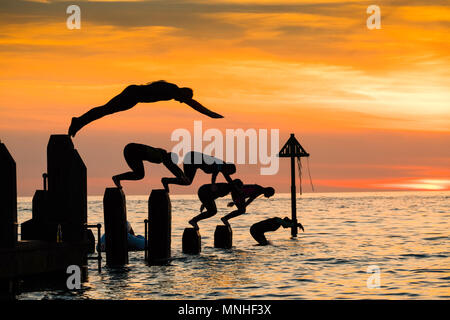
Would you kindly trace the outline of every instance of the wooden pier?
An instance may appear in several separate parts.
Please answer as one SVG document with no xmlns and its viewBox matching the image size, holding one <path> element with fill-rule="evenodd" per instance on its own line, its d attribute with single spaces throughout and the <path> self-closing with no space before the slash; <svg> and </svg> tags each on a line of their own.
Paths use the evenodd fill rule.
<svg viewBox="0 0 450 320">
<path fill-rule="evenodd" d="M 20 241 L 18 241 L 17 218 L 16 166 L 13 158 L 4 144 L 0 144 L 0 198 L 1 202 L 0 211 L 1 240 L 0 245 L 0 296 L 15 297 L 18 282 L 31 281 L 35 279 L 42 279 L 46 276 L 54 277 L 65 274 L 68 266 L 73 265 L 79 266 L 81 270 L 87 270 L 87 256 L 92 247 L 92 236 L 91 231 L 87 229 L 87 191 L 86 168 L 68 135 L 51 135 L 47 150 L 48 177 L 49 181 L 48 191 L 44 182 L 44 190 L 38 190 L 33 198 L 32 218 L 22 224 Z"/>
</svg>

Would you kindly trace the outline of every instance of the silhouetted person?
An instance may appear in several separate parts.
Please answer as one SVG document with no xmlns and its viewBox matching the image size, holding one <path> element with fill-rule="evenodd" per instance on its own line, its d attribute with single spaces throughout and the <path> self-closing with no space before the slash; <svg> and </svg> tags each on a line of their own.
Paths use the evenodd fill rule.
<svg viewBox="0 0 450 320">
<path fill-rule="evenodd" d="M 181 180 L 187 180 L 182 170 L 172 161 L 172 157 L 177 158 L 177 155 L 166 151 L 166 150 L 136 143 L 130 143 L 125 146 L 124 153 L 125 160 L 132 171 L 113 176 L 112 178 L 115 184 L 118 188 L 122 188 L 121 183 L 122 180 L 140 180 L 144 178 L 145 174 L 143 161 L 146 161 L 158 164 L 163 163 L 167 169 L 169 169 L 175 176 Z"/>
<path fill-rule="evenodd" d="M 275 218 L 270 218 L 259 222 L 252 225 L 250 229 L 250 232 L 254 239 L 261 245 L 266 245 L 270 243 L 266 238 L 264 234 L 265 232 L 276 231 L 281 225 L 284 228 L 290 228 L 296 226 L 304 231 L 304 229 L 301 223 L 294 224 L 292 220 L 287 217 L 283 218 L 273 217 Z"/>
<path fill-rule="evenodd" d="M 222 218 L 221 219 L 225 225 L 229 226 L 228 220 L 243 214 L 246 212 L 246 207 L 258 197 L 258 196 L 263 195 L 267 198 L 269 198 L 274 195 L 275 191 L 273 187 L 263 187 L 259 185 L 255 184 L 249 184 L 245 185 L 240 189 L 241 193 L 232 193 L 233 202 L 228 203 L 229 208 L 236 204 L 237 209 Z"/>
<path fill-rule="evenodd" d="M 235 190 L 242 188 L 243 184 L 241 180 L 236 179 L 232 181 L 232 184 L 227 183 L 223 183 L 207 184 L 201 186 L 198 191 L 198 196 L 202 204 L 200 208 L 201 213 L 193 218 L 189 222 L 195 229 L 199 228 L 197 223 L 201 220 L 209 218 L 213 216 L 217 213 L 217 209 L 216 205 L 215 200 L 221 197 L 224 197 L 230 193 L 235 193 Z M 204 208 L 207 211 L 203 211 Z"/>
<path fill-rule="evenodd" d="M 127 220 L 127 234 L 128 246 L 128 250 L 137 250 L 135 249 L 143 250 L 145 245 L 145 240 L 143 236 L 139 235 L 136 236 L 134 231 L 130 223 Z M 104 233 L 99 240 L 97 246 L 97 250 L 104 252 L 105 252 L 106 235 Z"/>
<path fill-rule="evenodd" d="M 204 172 L 208 174 L 212 174 L 212 178 L 211 181 L 214 185 L 218 174 L 222 172 L 222 174 L 228 183 L 232 183 L 230 176 L 236 172 L 236 166 L 231 163 L 226 163 L 219 159 L 214 157 L 197 152 L 191 151 L 186 154 L 183 161 L 183 169 L 185 177 L 178 176 L 175 178 L 162 178 L 162 182 L 166 190 L 168 190 L 168 184 L 186 185 L 191 185 L 198 169 L 200 169 Z"/>
<path fill-rule="evenodd" d="M 193 94 L 192 89 L 184 87 L 181 88 L 174 84 L 162 80 L 143 85 L 131 85 L 127 87 L 118 95 L 113 98 L 106 104 L 92 109 L 78 118 L 74 117 L 69 128 L 68 134 L 74 137 L 79 130 L 91 122 L 114 113 L 130 109 L 140 102 L 147 102 L 145 103 L 171 100 L 175 100 L 188 105 L 197 111 L 206 115 L 212 118 L 222 118 L 224 117 L 208 109 L 192 98 Z"/>
<path fill-rule="evenodd" d="M 134 237 L 135 233 L 130 223 L 127 221 L 127 232 L 132 235 L 133 235 Z"/>
</svg>

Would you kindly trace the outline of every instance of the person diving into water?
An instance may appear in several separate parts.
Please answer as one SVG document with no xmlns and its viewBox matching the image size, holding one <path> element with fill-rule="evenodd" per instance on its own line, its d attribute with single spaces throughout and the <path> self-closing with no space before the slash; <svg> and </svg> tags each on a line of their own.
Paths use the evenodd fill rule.
<svg viewBox="0 0 450 320">
<path fill-rule="evenodd" d="M 136 143 L 128 143 L 124 149 L 124 156 L 128 165 L 132 171 L 113 176 L 112 179 L 114 183 L 118 188 L 122 188 L 121 183 L 122 180 L 140 180 L 144 178 L 145 174 L 143 161 L 146 161 L 158 164 L 163 163 L 167 169 L 175 175 L 181 181 L 187 182 L 187 179 L 182 170 L 176 165 L 172 159 L 177 160 L 177 155 L 162 149 Z"/>
<path fill-rule="evenodd" d="M 179 87 L 175 84 L 160 80 L 144 85 L 131 85 L 127 87 L 118 95 L 113 98 L 103 106 L 95 107 L 79 117 L 73 117 L 68 132 L 70 136 L 74 137 L 78 131 L 88 124 L 107 115 L 122 111 L 129 110 L 137 104 L 141 102 L 147 102 L 145 103 L 171 100 L 175 100 L 188 105 L 195 110 L 212 118 L 223 118 L 223 116 L 208 109 L 192 98 L 193 96 L 193 90 L 186 87 Z"/>
<path fill-rule="evenodd" d="M 221 173 L 229 184 L 233 182 L 230 176 L 236 172 L 236 166 L 231 163 L 226 163 L 219 159 L 199 152 L 192 151 L 185 154 L 183 165 L 184 177 L 178 176 L 176 174 L 176 178 L 162 178 L 162 183 L 165 189 L 169 190 L 168 184 L 187 185 L 192 184 L 194 178 L 198 169 L 199 169 L 208 174 L 212 174 L 212 180 L 211 178 L 212 185 L 214 185 L 218 174 Z"/>
<path fill-rule="evenodd" d="M 229 208 L 235 205 L 238 209 L 221 218 L 222 222 L 227 226 L 231 226 L 228 221 L 230 219 L 246 213 L 246 209 L 248 205 L 254 201 L 258 196 L 263 195 L 267 198 L 269 198 L 273 196 L 275 192 L 274 188 L 270 187 L 263 187 L 259 185 L 255 184 L 250 184 L 244 185 L 240 189 L 241 193 L 232 193 L 233 202 L 228 203 Z"/>
<path fill-rule="evenodd" d="M 284 228 L 288 228 L 296 226 L 304 232 L 304 229 L 301 223 L 294 224 L 292 220 L 287 217 L 283 218 L 273 217 L 275 218 L 270 218 L 259 222 L 252 225 L 250 229 L 250 232 L 254 239 L 261 245 L 266 245 L 270 243 L 266 238 L 264 234 L 266 232 L 272 231 L 276 231 L 281 225 Z"/>
<path fill-rule="evenodd" d="M 219 198 L 224 197 L 231 192 L 232 194 L 236 192 L 235 190 L 242 188 L 243 184 L 241 180 L 235 178 L 230 185 L 230 183 L 224 183 L 206 184 L 201 186 L 198 191 L 198 197 L 202 204 L 200 208 L 200 214 L 191 219 L 189 222 L 197 231 L 199 229 L 198 224 L 199 221 L 209 218 L 213 216 L 217 213 L 217 209 L 216 205 L 215 200 Z M 202 210 L 206 209 L 206 211 Z"/>
</svg>

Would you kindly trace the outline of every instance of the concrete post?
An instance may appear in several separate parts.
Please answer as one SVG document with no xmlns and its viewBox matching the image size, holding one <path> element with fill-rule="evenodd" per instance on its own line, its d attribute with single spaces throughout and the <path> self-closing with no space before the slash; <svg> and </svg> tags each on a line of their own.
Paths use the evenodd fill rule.
<svg viewBox="0 0 450 320">
<path fill-rule="evenodd" d="M 126 201 L 125 196 L 121 189 L 115 188 L 106 188 L 103 199 L 105 230 L 105 240 L 106 262 L 108 266 L 118 266 L 128 264 L 128 251 L 127 228 L 126 205 Z"/>
</svg>

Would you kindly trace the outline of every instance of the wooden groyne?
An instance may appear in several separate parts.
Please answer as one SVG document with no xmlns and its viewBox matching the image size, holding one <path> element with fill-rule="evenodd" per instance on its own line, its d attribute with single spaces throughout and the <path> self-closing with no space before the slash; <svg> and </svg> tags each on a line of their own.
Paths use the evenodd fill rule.
<svg viewBox="0 0 450 320">
<path fill-rule="evenodd" d="M 49 140 L 47 151 L 47 165 L 48 191 L 45 185 L 43 190 L 37 190 L 33 198 L 32 218 L 21 225 L 21 241 L 17 237 L 17 203 L 16 168 L 14 160 L 4 144 L 0 144 L 0 226 L 1 230 L 0 247 L 0 295 L 14 295 L 18 283 L 34 277 L 40 277 L 44 275 L 63 274 L 70 265 L 76 265 L 85 270 L 87 265 L 87 255 L 92 245 L 92 235 L 86 227 L 87 221 L 87 181 L 86 168 L 71 140 L 67 135 L 52 135 Z"/>
</svg>

